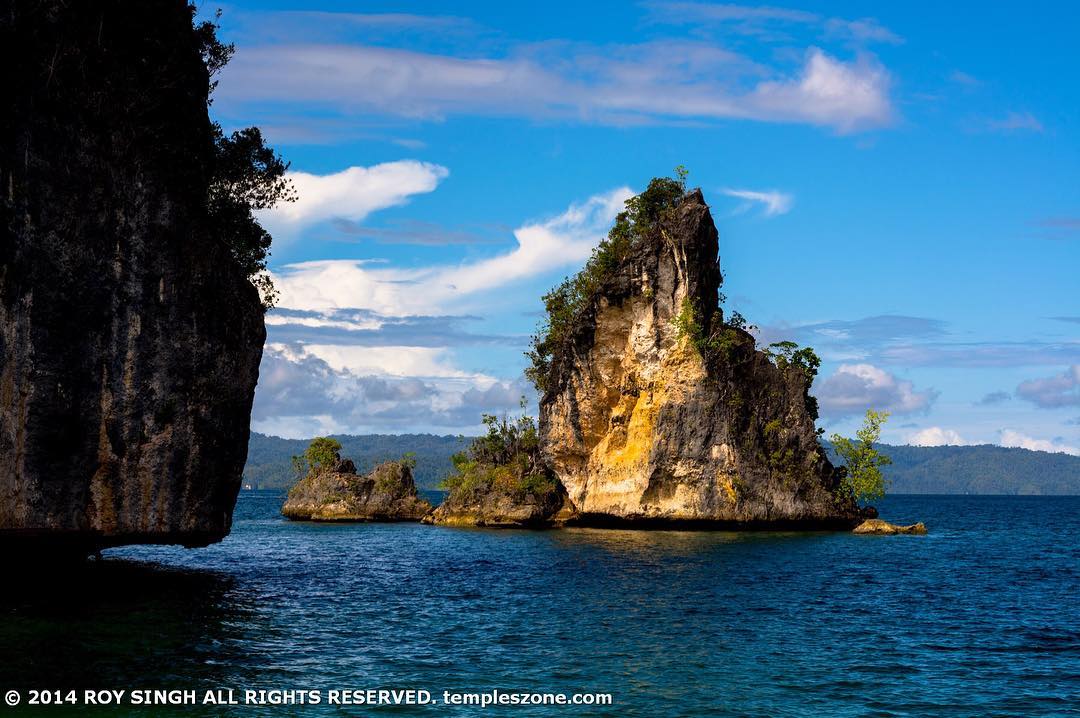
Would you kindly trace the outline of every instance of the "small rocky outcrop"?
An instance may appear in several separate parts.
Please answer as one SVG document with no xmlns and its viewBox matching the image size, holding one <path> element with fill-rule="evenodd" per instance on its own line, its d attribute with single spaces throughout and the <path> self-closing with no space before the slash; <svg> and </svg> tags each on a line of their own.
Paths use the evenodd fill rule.
<svg viewBox="0 0 1080 718">
<path fill-rule="evenodd" d="M 443 482 L 449 493 L 442 504 L 424 519 L 424 523 L 457 526 L 466 526 L 538 528 L 563 525 L 577 514 L 562 485 L 543 461 L 540 453 L 538 433 L 533 418 L 524 416 L 514 420 L 485 415 L 484 420 L 488 433 L 475 439 L 466 451 L 453 456 L 454 472 Z"/>
<path fill-rule="evenodd" d="M 895 535 L 900 534 L 919 535 L 923 535 L 927 534 L 927 527 L 921 522 L 910 525 L 901 525 L 893 524 L 877 518 L 864 521 L 853 529 L 853 533 L 858 534 L 881 535 Z"/>
<path fill-rule="evenodd" d="M 423 523 L 462 527 L 467 526 L 498 528 L 542 528 L 563 526 L 575 516 L 575 512 L 561 487 L 553 484 L 550 490 L 542 492 L 533 492 L 510 489 L 490 488 L 472 493 L 452 492 L 445 501 L 423 519 Z"/>
<path fill-rule="evenodd" d="M 840 478 L 820 445 L 815 430 L 816 404 L 808 392 L 817 361 L 788 348 L 772 352 L 761 351 L 738 317 L 726 317 L 717 300 L 722 278 L 718 261 L 718 234 L 700 189 L 685 193 L 670 180 L 654 181 L 647 192 L 635 199 L 584 271 L 547 297 L 550 327 L 536 342 L 532 377 L 541 390 L 539 432 L 544 461 L 565 488 L 577 524 L 669 524 L 757 527 L 851 528 L 865 517 L 853 500 L 839 489 Z"/>
<path fill-rule="evenodd" d="M 207 108 L 208 73 L 185 0 L 74 3 L 51 0 L 9 0 L 0 13 L 0 43 L 6 50 L 5 110 L 0 114 L 0 445 L 0 542 L 7 556 L 40 550 L 79 553 L 125 543 L 176 543 L 194 547 L 219 540 L 228 533 L 247 451 L 250 413 L 265 332 L 259 295 L 208 222 L 206 205 L 213 147 Z"/>
<path fill-rule="evenodd" d="M 353 461 L 345 459 L 330 467 L 315 467 L 290 490 L 281 512 L 289 519 L 307 521 L 376 522 L 418 521 L 432 510 L 431 504 L 418 496 L 410 464 L 404 461 L 388 461 L 377 466 L 367 475 L 357 475 Z"/>
</svg>

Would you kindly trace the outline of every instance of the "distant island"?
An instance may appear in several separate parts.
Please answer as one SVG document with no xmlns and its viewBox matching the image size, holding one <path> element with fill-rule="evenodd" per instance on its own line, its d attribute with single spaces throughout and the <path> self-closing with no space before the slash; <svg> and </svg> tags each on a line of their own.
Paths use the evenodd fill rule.
<svg viewBox="0 0 1080 718">
<path fill-rule="evenodd" d="M 881 445 L 882 449 L 894 462 L 883 470 L 891 484 L 889 494 L 1072 495 L 1080 495 L 1080 456 L 990 445 L 921 447 L 901 445 Z M 342 445 L 343 453 L 353 458 L 359 471 L 367 472 L 383 461 L 395 459 L 408 452 L 416 452 L 416 466 L 413 472 L 420 490 L 434 490 L 452 469 L 450 457 L 467 446 L 473 437 L 425 434 L 371 435 L 333 435 Z M 252 432 L 244 475 L 244 488 L 285 490 L 295 483 L 290 457 L 304 453 L 309 439 L 286 439 Z"/>
</svg>

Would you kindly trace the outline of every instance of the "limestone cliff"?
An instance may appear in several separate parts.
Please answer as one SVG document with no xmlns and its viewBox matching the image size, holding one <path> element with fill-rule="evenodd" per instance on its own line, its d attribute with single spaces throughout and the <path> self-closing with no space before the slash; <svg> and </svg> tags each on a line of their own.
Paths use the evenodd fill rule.
<svg viewBox="0 0 1080 718">
<path fill-rule="evenodd" d="M 853 501 L 837 498 L 838 476 L 818 443 L 814 424 L 815 404 L 806 393 L 811 376 L 803 367 L 755 348 L 754 338 L 718 310 L 718 292 L 722 279 L 718 263 L 718 233 L 700 191 L 678 191 L 671 203 L 618 237 L 626 249 L 600 257 L 606 266 L 588 281 L 589 294 L 578 301 L 568 328 L 545 339 L 543 363 L 535 371 L 543 390 L 540 406 L 540 431 L 543 456 L 565 488 L 581 523 L 671 522 L 760 526 L 852 526 L 860 519 Z M 567 301 L 549 302 L 549 310 L 567 305 Z"/>
<path fill-rule="evenodd" d="M 207 108 L 208 77 L 187 5 L 181 0 L 75 2 L 6 0 L 0 7 L 0 43 L 7 51 L 5 107 L 0 124 L 0 538 L 10 547 L 85 550 L 133 542 L 208 544 L 227 535 L 246 454 L 250 411 L 265 332 L 260 297 L 206 221 L 206 200 L 212 143 Z"/>
<path fill-rule="evenodd" d="M 429 503 L 419 498 L 410 466 L 403 461 L 390 461 L 379 464 L 369 475 L 357 476 L 353 463 L 346 459 L 331 468 L 315 467 L 291 489 L 282 508 L 283 515 L 294 520 L 327 521 L 418 521 L 433 509 Z"/>
</svg>

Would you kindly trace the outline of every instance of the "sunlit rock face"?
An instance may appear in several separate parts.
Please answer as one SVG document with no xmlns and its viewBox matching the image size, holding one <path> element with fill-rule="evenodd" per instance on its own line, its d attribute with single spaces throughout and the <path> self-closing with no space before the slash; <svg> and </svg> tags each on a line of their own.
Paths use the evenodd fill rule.
<svg viewBox="0 0 1080 718">
<path fill-rule="evenodd" d="M 725 326 L 716 310 L 720 278 L 717 232 L 700 190 L 686 194 L 668 218 L 646 235 L 636 239 L 628 257 L 607 277 L 580 325 L 552 360 L 552 380 L 540 404 L 540 427 L 544 455 L 566 489 L 583 522 L 695 522 L 755 525 L 847 526 L 858 522 L 858 509 L 849 501 L 836 498 L 837 475 L 818 443 L 806 395 L 807 377 L 798 367 L 778 368 L 763 351 L 756 350 L 751 334 Z M 678 331 L 676 318 L 691 308 L 712 348 L 703 352 L 690 336 Z"/>
<path fill-rule="evenodd" d="M 206 103 L 208 80 L 186 2 L 179 0 L 81 3 L 10 0 L 0 15 L 0 42 L 11 50 L 0 136 L 0 542 L 21 551 L 50 550 L 77 553 L 113 545 L 142 542 L 204 545 L 228 534 L 247 449 L 250 411 L 265 332 L 259 296 L 205 220 L 211 147 Z"/>
</svg>

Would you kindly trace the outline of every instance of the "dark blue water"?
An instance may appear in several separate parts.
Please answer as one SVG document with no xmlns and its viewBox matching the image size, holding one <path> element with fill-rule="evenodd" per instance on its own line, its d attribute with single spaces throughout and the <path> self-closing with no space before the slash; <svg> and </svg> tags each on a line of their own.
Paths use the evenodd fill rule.
<svg viewBox="0 0 1080 718">
<path fill-rule="evenodd" d="M 932 532 L 926 537 L 865 537 L 842 533 L 729 533 L 569 529 L 543 532 L 451 529 L 408 524 L 323 525 L 291 523 L 279 518 L 280 494 L 248 491 L 241 496 L 232 536 L 208 549 L 129 548 L 106 551 L 106 560 L 33 589 L 6 590 L 0 620 L 0 688 L 118 688 L 259 689 L 409 688 L 462 691 L 599 692 L 614 696 L 611 708 L 537 707 L 513 710 L 514 715 L 702 716 L 1040 716 L 1080 714 L 1080 498 L 891 497 L 882 506 L 883 517 L 901 522 L 924 520 Z M 177 708 L 173 714 L 292 715 L 298 713 L 436 715 L 510 714 L 510 709 L 463 707 L 330 708 L 314 707 Z"/>
</svg>

